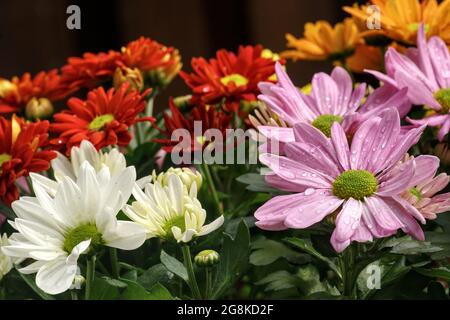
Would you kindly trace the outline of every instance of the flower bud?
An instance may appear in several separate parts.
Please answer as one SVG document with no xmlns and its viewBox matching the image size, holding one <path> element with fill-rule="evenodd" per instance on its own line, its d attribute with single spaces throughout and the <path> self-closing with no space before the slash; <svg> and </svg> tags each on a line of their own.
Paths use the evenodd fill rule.
<svg viewBox="0 0 450 320">
<path fill-rule="evenodd" d="M 53 106 L 50 100 L 46 98 L 38 98 L 34 97 L 27 103 L 26 107 L 25 112 L 27 118 L 31 120 L 35 120 L 48 118 L 53 114 L 54 110 Z"/>
<path fill-rule="evenodd" d="M 134 90 L 141 91 L 144 86 L 144 82 L 142 74 L 139 69 L 135 68 L 116 68 L 113 78 L 113 85 L 116 90 L 120 88 L 124 83 L 129 83 L 129 89 Z"/>
<path fill-rule="evenodd" d="M 86 280 L 85 279 L 82 275 L 75 275 L 72 285 L 70 289 L 75 289 L 80 290 L 83 286 Z"/>
<path fill-rule="evenodd" d="M 220 258 L 219 254 L 216 251 L 212 250 L 203 250 L 196 255 L 194 259 L 195 264 L 200 267 L 210 267 L 217 264 L 219 262 Z"/>
<path fill-rule="evenodd" d="M 168 184 L 168 179 L 170 175 L 175 174 L 180 178 L 182 182 L 187 188 L 189 190 L 195 181 L 198 190 L 202 184 L 202 177 L 199 172 L 195 172 L 189 168 L 186 167 L 182 168 L 176 168 L 170 167 L 168 170 L 157 175 L 154 170 L 152 174 L 152 179 L 155 183 L 156 180 L 164 186 Z"/>
<path fill-rule="evenodd" d="M 17 87 L 15 84 L 8 80 L 4 79 L 0 79 L 0 98 L 4 98 L 12 93 L 16 93 L 17 91 Z"/>
</svg>

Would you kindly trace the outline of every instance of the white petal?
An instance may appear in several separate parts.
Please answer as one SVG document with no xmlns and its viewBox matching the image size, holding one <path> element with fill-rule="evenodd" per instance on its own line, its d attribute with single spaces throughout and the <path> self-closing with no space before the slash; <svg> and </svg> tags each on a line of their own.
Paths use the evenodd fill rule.
<svg viewBox="0 0 450 320">
<path fill-rule="evenodd" d="M 224 222 L 224 216 L 221 216 L 209 224 L 203 226 L 199 234 L 198 235 L 200 236 L 208 234 L 212 232 L 221 227 Z"/>
<path fill-rule="evenodd" d="M 106 234 L 104 234 L 103 238 L 108 246 L 124 250 L 133 250 L 138 248 L 145 242 L 146 238 L 146 232 L 145 228 L 136 223 L 127 221 L 118 221 L 117 224 L 116 230 L 113 231 Z"/>
<path fill-rule="evenodd" d="M 37 286 L 45 292 L 49 294 L 59 294 L 69 289 L 73 282 L 75 276 L 77 272 L 77 265 L 67 265 L 65 257 L 60 259 L 54 260 L 49 262 L 40 268 L 36 276 L 36 282 Z"/>
</svg>

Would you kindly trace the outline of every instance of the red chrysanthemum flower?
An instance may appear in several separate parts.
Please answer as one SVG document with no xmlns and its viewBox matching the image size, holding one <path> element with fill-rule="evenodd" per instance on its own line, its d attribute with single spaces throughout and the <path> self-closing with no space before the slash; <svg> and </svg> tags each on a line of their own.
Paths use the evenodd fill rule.
<svg viewBox="0 0 450 320">
<path fill-rule="evenodd" d="M 33 116 L 30 115 L 30 118 L 39 118 L 39 113 L 49 116 L 53 110 L 52 103 L 63 99 L 72 92 L 61 80 L 61 77 L 56 68 L 48 72 L 41 71 L 33 77 L 28 72 L 19 77 L 13 77 L 11 81 L 4 79 L 0 80 L 0 85 L 3 89 L 0 94 L 0 114 L 19 113 L 25 111 L 27 115 L 33 113 L 37 115 Z M 29 111 L 26 110 L 28 107 Z"/>
<path fill-rule="evenodd" d="M 16 180 L 20 177 L 29 175 L 30 172 L 38 172 L 48 170 L 50 166 L 50 161 L 56 157 L 56 152 L 42 149 L 47 144 L 49 124 L 49 121 L 41 121 L 34 123 L 28 123 L 13 116 L 10 121 L 0 116 L 0 198 L 3 203 L 9 205 L 19 197 L 19 192 L 15 184 Z"/>
<path fill-rule="evenodd" d="M 208 61 L 201 57 L 192 59 L 191 64 L 193 69 L 193 73 L 180 72 L 180 76 L 184 79 L 185 83 L 191 88 L 193 93 L 192 102 L 196 104 L 215 104 L 220 102 L 224 102 L 225 110 L 234 112 L 238 111 L 241 100 L 250 101 L 255 101 L 259 91 L 257 84 L 262 81 L 269 81 L 273 80 L 275 60 L 275 56 L 268 50 L 259 45 L 255 46 L 240 46 L 237 54 L 224 50 L 219 50 L 216 54 L 216 58 L 213 58 Z"/>
<path fill-rule="evenodd" d="M 113 51 L 112 50 L 107 53 L 101 52 L 97 54 L 91 53 L 86 53 L 81 57 L 70 57 L 66 65 L 61 68 L 63 82 L 71 88 L 86 88 L 90 89 L 98 86 L 103 81 L 111 78 L 118 65 L 118 62 L 121 56 L 119 52 Z"/>
<path fill-rule="evenodd" d="M 225 138 L 226 134 L 226 129 L 229 128 L 232 117 L 219 110 L 217 110 L 212 106 L 200 105 L 193 108 L 188 116 L 183 115 L 173 101 L 171 98 L 169 102 L 170 109 L 170 113 L 164 113 L 164 118 L 165 130 L 161 130 L 167 138 L 165 139 L 155 139 L 152 141 L 162 144 L 164 151 L 171 152 L 175 146 L 181 142 L 172 140 L 172 136 L 179 136 L 173 132 L 180 129 L 184 129 L 186 133 L 189 133 L 190 140 L 190 146 L 184 145 L 182 147 L 184 151 L 194 151 L 205 148 L 208 144 L 208 139 L 205 139 L 205 132 L 209 129 L 218 129 Z M 180 135 L 185 133 L 179 131 Z M 195 128 L 196 125 L 200 127 Z"/>
<path fill-rule="evenodd" d="M 165 46 L 152 39 L 142 37 L 127 44 L 122 50 L 121 63 L 123 67 L 132 68 L 138 68 L 152 83 L 157 84 L 166 85 L 177 75 L 181 68 L 181 58 L 177 49 Z"/>
<path fill-rule="evenodd" d="M 68 100 L 68 109 L 54 115 L 54 122 L 51 126 L 51 131 L 60 137 L 51 140 L 51 144 L 60 149 L 64 149 L 68 155 L 72 147 L 80 144 L 82 140 L 89 140 L 98 149 L 111 145 L 125 146 L 128 145 L 132 138 L 128 128 L 137 122 L 144 121 L 153 121 L 154 119 L 150 117 L 145 117 L 139 118 L 139 114 L 145 109 L 146 102 L 143 98 L 151 91 L 148 90 L 141 94 L 136 91 L 130 90 L 127 83 L 116 90 L 113 88 L 105 92 L 104 88 L 100 87 L 89 92 L 85 101 L 74 97 Z"/>
</svg>

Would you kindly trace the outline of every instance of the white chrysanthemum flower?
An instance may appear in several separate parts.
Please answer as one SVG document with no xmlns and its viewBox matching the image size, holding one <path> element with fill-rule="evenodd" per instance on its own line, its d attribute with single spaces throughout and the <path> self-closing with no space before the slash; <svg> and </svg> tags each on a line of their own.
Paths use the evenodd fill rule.
<svg viewBox="0 0 450 320">
<path fill-rule="evenodd" d="M 73 147 L 71 150 L 70 160 L 59 152 L 57 158 L 51 161 L 52 167 L 56 181 L 47 178 L 41 175 L 35 177 L 35 180 L 43 186 L 53 197 L 57 188 L 58 182 L 62 181 L 64 177 L 68 177 L 74 180 L 78 177 L 81 165 L 85 161 L 89 162 L 96 172 L 100 172 L 106 166 L 109 170 L 112 177 L 121 174 L 126 168 L 126 161 L 124 156 L 118 149 L 114 148 L 107 152 L 97 151 L 93 144 L 87 140 L 83 140 L 79 147 Z"/>
<path fill-rule="evenodd" d="M 197 171 L 194 172 L 192 169 L 186 167 L 180 168 L 174 168 L 172 167 L 167 170 L 158 174 L 153 170 L 152 174 L 148 176 L 142 178 L 137 181 L 137 183 L 141 189 L 148 183 L 154 182 L 158 181 L 162 186 L 166 186 L 168 183 L 168 179 L 170 175 L 174 174 L 180 177 L 183 184 L 190 190 L 192 183 L 196 182 L 198 190 L 201 187 L 203 179 L 201 174 Z"/>
<path fill-rule="evenodd" d="M 131 206 L 127 205 L 123 210 L 130 219 L 144 226 L 147 230 L 147 238 L 157 237 L 167 239 L 174 239 L 178 242 L 182 242 L 186 243 L 196 237 L 205 235 L 217 229 L 223 224 L 224 220 L 223 215 L 209 224 L 204 225 L 206 218 L 206 212 L 202 207 L 197 198 L 197 183 L 192 183 L 189 189 L 183 183 L 180 177 L 175 174 L 169 174 L 166 180 L 167 184 L 163 185 L 158 181 L 151 183 L 146 183 L 144 192 L 136 183 L 133 189 L 133 195 L 136 199 Z"/>
<path fill-rule="evenodd" d="M 12 208 L 18 217 L 11 224 L 18 232 L 13 234 L 9 239 L 10 245 L 3 247 L 3 253 L 11 257 L 24 259 L 30 258 L 36 261 L 18 271 L 28 274 L 37 272 L 36 281 L 37 286 L 49 294 L 58 294 L 68 290 L 71 286 L 77 273 L 77 261 L 80 255 L 98 247 L 107 246 L 127 250 L 133 250 L 142 245 L 146 237 L 145 229 L 138 224 L 128 221 L 118 221 L 116 216 L 124 206 L 131 195 L 131 190 L 135 182 L 136 173 L 134 167 L 127 168 L 115 176 L 111 176 L 109 168 L 105 166 L 98 173 L 86 160 L 80 167 L 77 178 L 73 179 L 67 176 L 62 178 L 53 197 L 45 190 L 40 183 L 36 183 L 36 174 L 31 175 L 33 182 L 33 187 L 36 197 L 23 197 L 13 203 Z"/>
<path fill-rule="evenodd" d="M 11 270 L 13 266 L 11 258 L 2 253 L 1 249 L 0 252 L 0 280 Z M 6 234 L 3 234 L 3 236 L 0 236 L 0 249 L 5 246 L 9 244 L 8 238 Z"/>
</svg>

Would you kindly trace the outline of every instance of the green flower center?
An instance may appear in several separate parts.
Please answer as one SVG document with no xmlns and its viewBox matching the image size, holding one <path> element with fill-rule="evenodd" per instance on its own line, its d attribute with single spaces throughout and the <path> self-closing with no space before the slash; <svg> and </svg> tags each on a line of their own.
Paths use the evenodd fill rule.
<svg viewBox="0 0 450 320">
<path fill-rule="evenodd" d="M 97 116 L 88 126 L 88 128 L 91 130 L 96 130 L 96 131 L 100 130 L 107 124 L 114 120 L 114 116 L 111 114 L 103 114 L 105 115 Z"/>
<path fill-rule="evenodd" d="M 423 197 L 421 192 L 416 188 L 413 188 L 409 190 L 410 194 L 416 197 L 418 199 L 416 200 L 421 200 Z"/>
<path fill-rule="evenodd" d="M 445 114 L 449 112 L 450 110 L 450 88 L 445 88 L 447 89 L 442 89 L 434 93 L 434 98 L 438 101 L 442 108 L 441 111 L 441 113 Z"/>
<path fill-rule="evenodd" d="M 167 234 L 171 235 L 172 234 L 171 231 L 172 227 L 176 226 L 177 227 L 184 231 L 186 227 L 185 224 L 185 218 L 183 214 L 182 216 L 178 216 L 173 218 L 169 220 L 165 223 L 163 228 L 166 233 Z"/>
<path fill-rule="evenodd" d="M 342 123 L 343 117 L 337 115 L 325 114 L 326 115 L 321 115 L 316 118 L 312 123 L 312 125 L 318 129 L 328 137 L 332 136 L 331 135 L 331 128 L 334 122 Z"/>
<path fill-rule="evenodd" d="M 413 32 L 417 32 L 419 29 L 420 24 L 418 23 L 411 23 L 407 25 L 408 30 L 412 31 Z M 426 34 L 428 32 L 430 27 L 429 24 L 425 24 L 425 27 L 424 30 Z"/>
<path fill-rule="evenodd" d="M 234 82 L 237 87 L 242 86 L 246 86 L 249 81 L 247 78 L 239 74 L 230 74 L 230 75 L 223 77 L 220 80 L 223 85 L 227 86 L 230 82 Z"/>
<path fill-rule="evenodd" d="M 4 153 L 0 154 L 0 169 L 3 164 L 4 163 L 10 160 L 11 160 L 12 157 L 9 154 Z"/>
<path fill-rule="evenodd" d="M 333 191 L 334 195 L 342 199 L 347 199 L 352 198 L 357 200 L 361 200 L 373 194 L 377 191 L 378 182 L 373 174 L 365 170 L 348 170 L 339 175 L 334 182 L 332 186 Z"/>
<path fill-rule="evenodd" d="M 75 228 L 68 232 L 66 236 L 64 241 L 63 248 L 66 252 L 70 254 L 75 246 L 84 241 L 91 239 L 91 246 L 96 246 L 103 245 L 104 241 L 102 238 L 102 234 L 98 232 L 96 226 L 91 224 L 86 224 Z"/>
</svg>

